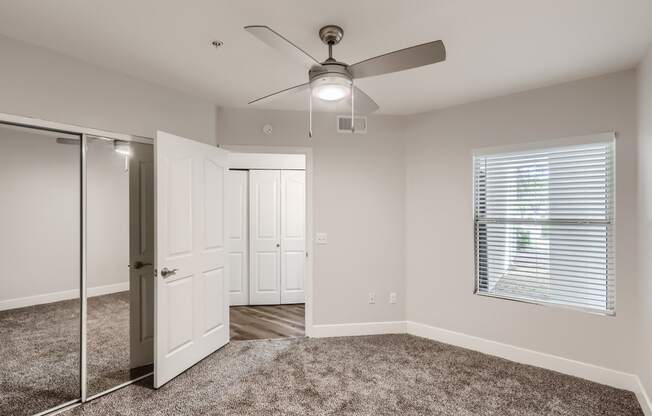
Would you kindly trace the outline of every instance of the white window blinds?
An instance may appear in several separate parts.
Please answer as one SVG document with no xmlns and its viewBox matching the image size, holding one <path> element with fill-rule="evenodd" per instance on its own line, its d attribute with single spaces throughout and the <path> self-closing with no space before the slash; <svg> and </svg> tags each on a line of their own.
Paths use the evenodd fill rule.
<svg viewBox="0 0 652 416">
<path fill-rule="evenodd" d="M 604 142 L 548 148 L 520 152 L 479 154 L 474 155 L 474 198 L 476 269 L 476 293 L 480 294 L 539 303 L 561 305 L 610 314 L 615 312 L 614 165 L 614 140 Z"/>
</svg>

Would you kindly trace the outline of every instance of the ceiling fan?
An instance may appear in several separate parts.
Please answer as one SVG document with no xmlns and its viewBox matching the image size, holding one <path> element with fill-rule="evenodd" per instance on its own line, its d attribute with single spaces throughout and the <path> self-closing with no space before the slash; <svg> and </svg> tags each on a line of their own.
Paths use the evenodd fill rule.
<svg viewBox="0 0 652 416">
<path fill-rule="evenodd" d="M 336 25 L 326 25 L 319 30 L 319 37 L 328 47 L 328 58 L 322 63 L 269 27 L 260 25 L 254 25 L 243 28 L 266 44 L 303 64 L 308 70 L 308 82 L 270 94 L 249 102 L 249 104 L 264 102 L 284 96 L 311 89 L 310 100 L 310 121 L 309 136 L 312 137 L 312 97 L 328 102 L 338 102 L 350 97 L 352 116 L 352 131 L 355 123 L 353 123 L 355 112 L 367 114 L 380 109 L 374 100 L 353 84 L 354 80 L 367 77 L 401 71 L 444 61 L 446 57 L 445 47 L 441 40 L 426 43 L 395 51 L 349 65 L 333 58 L 333 46 L 338 44 L 343 38 L 343 29 Z"/>
</svg>

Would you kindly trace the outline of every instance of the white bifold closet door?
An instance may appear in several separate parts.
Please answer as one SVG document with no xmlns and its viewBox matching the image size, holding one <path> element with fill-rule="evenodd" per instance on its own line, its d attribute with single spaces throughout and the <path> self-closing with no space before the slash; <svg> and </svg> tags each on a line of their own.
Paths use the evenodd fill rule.
<svg viewBox="0 0 652 416">
<path fill-rule="evenodd" d="M 304 303 L 304 284 L 306 259 L 305 255 L 306 249 L 305 222 L 306 205 L 305 196 L 305 171 L 281 171 L 281 304 Z"/>
<path fill-rule="evenodd" d="M 249 174 L 250 201 L 250 290 L 249 303 L 255 305 L 290 303 L 304 303 L 305 253 L 305 171 L 251 170 Z"/>
<path fill-rule="evenodd" d="M 249 301 L 249 276 L 248 272 L 249 266 L 248 253 L 249 249 L 248 222 L 249 213 L 248 170 L 230 170 L 227 174 L 227 228 L 229 288 L 230 305 L 247 305 Z"/>
<path fill-rule="evenodd" d="M 280 254 L 281 235 L 280 230 L 280 184 L 281 176 L 279 170 L 250 170 L 250 177 L 250 301 L 251 305 L 279 304 L 281 297 Z"/>
</svg>

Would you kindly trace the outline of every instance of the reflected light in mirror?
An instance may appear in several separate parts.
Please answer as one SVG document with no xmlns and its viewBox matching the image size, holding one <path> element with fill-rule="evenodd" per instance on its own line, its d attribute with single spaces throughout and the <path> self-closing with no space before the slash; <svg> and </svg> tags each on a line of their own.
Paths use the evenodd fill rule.
<svg viewBox="0 0 652 416">
<path fill-rule="evenodd" d="M 129 142 L 125 141 L 118 140 L 114 140 L 114 151 L 121 154 L 128 156 L 131 156 L 132 152 L 131 147 Z"/>
</svg>

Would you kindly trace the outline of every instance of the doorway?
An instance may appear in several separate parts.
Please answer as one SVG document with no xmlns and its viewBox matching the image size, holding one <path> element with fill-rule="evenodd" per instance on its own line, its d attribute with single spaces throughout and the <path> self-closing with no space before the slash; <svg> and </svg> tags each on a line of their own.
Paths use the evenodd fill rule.
<svg viewBox="0 0 652 416">
<path fill-rule="evenodd" d="M 230 153 L 230 168 L 227 184 L 228 205 L 227 218 L 229 225 L 228 237 L 230 297 L 230 331 L 232 341 L 259 339 L 295 338 L 305 336 L 306 310 L 306 286 L 308 271 L 307 170 L 307 155 L 299 153 L 267 153 L 243 152 L 239 149 Z"/>
</svg>

